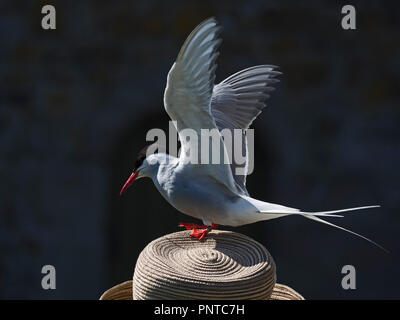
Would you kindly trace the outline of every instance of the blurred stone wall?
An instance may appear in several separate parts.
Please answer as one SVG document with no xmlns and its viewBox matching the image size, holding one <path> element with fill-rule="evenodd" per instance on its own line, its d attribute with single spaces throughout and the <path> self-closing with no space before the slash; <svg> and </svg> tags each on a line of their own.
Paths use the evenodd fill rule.
<svg viewBox="0 0 400 320">
<path fill-rule="evenodd" d="M 131 277 L 137 256 L 143 247 L 155 237 L 177 230 L 177 223 L 191 220 L 178 213 L 163 200 L 149 181 L 139 181 L 122 199 L 118 195 L 119 189 L 129 174 L 137 151 L 143 147 L 147 130 L 156 127 L 168 128 L 168 119 L 161 105 L 166 76 L 185 38 L 198 23 L 210 16 L 216 16 L 224 29 L 217 77 L 218 81 L 243 68 L 264 63 L 279 65 L 283 75 L 264 112 L 255 123 L 256 154 L 254 172 L 248 179 L 248 190 L 255 198 L 312 211 L 381 203 L 381 209 L 349 214 L 337 223 L 372 238 L 389 249 L 392 254 L 386 255 L 361 239 L 300 218 L 289 217 L 234 229 L 254 237 L 269 248 L 277 263 L 278 281 L 292 286 L 307 298 L 399 298 L 399 243 L 395 238 L 399 231 L 400 154 L 399 61 L 399 11 L 394 1 L 351 1 L 357 11 L 357 30 L 343 30 L 340 26 L 342 1 L 308 1 L 302 4 L 291 1 L 78 1 L 6 1 L 0 3 L 0 289 L 0 298 L 78 298 L 95 299 L 108 287 Z M 341 267 L 352 263 L 357 269 L 357 290 L 345 291 L 340 287 Z M 55 265 L 57 272 L 57 289 L 49 292 L 41 289 L 41 267 L 46 264 Z M 57 11 L 57 30 L 41 30 L 41 6 L 54 3 Z"/>
</svg>

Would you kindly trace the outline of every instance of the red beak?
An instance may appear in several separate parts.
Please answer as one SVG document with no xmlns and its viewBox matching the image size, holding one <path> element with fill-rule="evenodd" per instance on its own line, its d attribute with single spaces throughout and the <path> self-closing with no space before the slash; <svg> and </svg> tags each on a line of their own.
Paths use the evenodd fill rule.
<svg viewBox="0 0 400 320">
<path fill-rule="evenodd" d="M 137 178 L 137 177 L 139 173 L 139 171 L 137 171 L 131 174 L 131 175 L 126 182 L 120 192 L 120 195 L 122 195 L 124 191 L 130 187 Z"/>
</svg>

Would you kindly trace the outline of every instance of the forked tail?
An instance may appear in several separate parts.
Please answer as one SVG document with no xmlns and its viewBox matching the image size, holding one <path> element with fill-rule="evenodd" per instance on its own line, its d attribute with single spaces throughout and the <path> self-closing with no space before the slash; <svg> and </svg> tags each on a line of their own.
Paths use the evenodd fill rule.
<svg viewBox="0 0 400 320">
<path fill-rule="evenodd" d="M 305 212 L 295 209 L 282 207 L 278 209 L 268 208 L 270 210 L 262 210 L 262 213 L 271 214 L 277 217 L 286 215 L 297 214 L 304 216 L 304 217 L 318 222 L 323 223 L 347 232 L 357 236 L 371 243 L 387 253 L 389 253 L 389 251 L 380 245 L 368 238 L 364 236 L 352 231 L 342 227 L 326 221 L 318 217 L 344 217 L 339 215 L 335 215 L 338 213 L 357 210 L 381 207 L 378 205 L 374 205 L 370 206 L 359 207 L 344 209 L 327 211 L 315 212 Z"/>
<path fill-rule="evenodd" d="M 357 236 L 371 243 L 387 253 L 389 253 L 389 251 L 377 243 L 370 239 L 362 235 L 350 230 L 334 224 L 317 217 L 318 216 L 306 215 L 302 215 L 305 217 L 312 220 L 329 225 L 330 226 L 334 227 L 352 234 Z M 380 207 L 378 206 L 373 206 L 376 207 Z"/>
</svg>

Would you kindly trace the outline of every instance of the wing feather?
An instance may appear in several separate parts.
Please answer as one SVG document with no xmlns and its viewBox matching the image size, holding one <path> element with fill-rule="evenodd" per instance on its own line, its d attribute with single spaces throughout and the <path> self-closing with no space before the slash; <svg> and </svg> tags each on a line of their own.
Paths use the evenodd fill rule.
<svg viewBox="0 0 400 320">
<path fill-rule="evenodd" d="M 242 154 L 246 159 L 245 164 L 240 164 L 236 161 L 235 157 L 231 157 L 231 166 L 232 174 L 236 183 L 243 192 L 247 194 L 245 184 L 248 171 L 248 152 L 246 135 L 246 131 L 254 120 L 261 112 L 266 105 L 266 101 L 270 97 L 269 93 L 276 89 L 270 85 L 280 81 L 274 78 L 282 73 L 274 70 L 277 67 L 273 65 L 258 65 L 238 72 L 230 76 L 214 87 L 211 105 L 211 112 L 220 131 L 227 129 L 231 130 L 233 135 L 233 129 L 242 129 L 242 144 L 241 146 Z M 233 142 L 232 149 L 227 152 L 233 155 L 235 152 L 235 145 Z"/>
<path fill-rule="evenodd" d="M 220 159 L 227 156 L 225 147 L 211 111 L 211 98 L 213 91 L 215 78 L 216 62 L 218 55 L 218 48 L 221 42 L 219 36 L 221 29 L 213 17 L 203 22 L 193 30 L 184 43 L 174 64 L 168 74 L 167 83 L 164 96 L 164 103 L 166 111 L 175 124 L 178 132 L 182 147 L 180 160 L 187 161 L 190 153 L 190 161 L 194 162 L 192 157 L 195 153 L 199 164 L 202 158 L 200 141 L 187 140 L 183 133 L 183 129 L 190 129 L 195 131 L 199 138 L 202 134 L 202 129 L 214 130 L 217 134 L 217 141 L 209 137 L 209 158 L 219 148 Z M 196 166 L 190 166 L 193 174 L 198 169 L 200 175 L 208 175 L 226 185 L 231 191 L 236 192 L 240 191 L 236 186 L 228 163 L 221 161 L 217 164 Z"/>
</svg>

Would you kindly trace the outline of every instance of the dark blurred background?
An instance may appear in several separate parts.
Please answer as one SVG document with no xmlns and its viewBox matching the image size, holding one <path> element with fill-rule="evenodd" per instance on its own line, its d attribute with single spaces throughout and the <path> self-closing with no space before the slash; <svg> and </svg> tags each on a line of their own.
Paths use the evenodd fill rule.
<svg viewBox="0 0 400 320">
<path fill-rule="evenodd" d="M 266 246 L 275 258 L 279 282 L 289 285 L 310 299 L 400 298 L 400 278 L 399 274 L 400 188 L 400 59 L 400 12 L 394 1 L 308 1 L 301 4 L 294 1 L 73 1 L 8 1 L 0 3 L 0 298 L 81 299 L 97 299 L 106 288 L 131 278 L 138 255 L 148 242 L 167 233 L 178 231 L 178 222 L 198 222 L 175 211 L 158 193 L 150 180 L 140 180 L 121 198 L 118 192 L 131 171 L 137 153 L 145 144 L 146 131 L 153 128 L 168 128 L 168 118 L 163 108 L 163 93 L 167 74 L 185 38 L 199 22 L 214 15 L 224 28 L 217 73 L 218 82 L 240 69 L 259 64 L 276 64 L 284 73 L 266 108 L 255 123 L 255 169 L 247 184 L 250 194 L 256 198 L 306 210 L 326 210 L 381 203 L 382 208 L 348 213 L 344 219 L 330 220 L 371 238 L 391 251 L 388 255 L 362 239 L 300 217 L 287 217 L 234 229 L 252 237 Z M 41 29 L 41 7 L 46 4 L 55 5 L 57 12 L 57 30 Z M 57 273 L 57 290 L 41 289 L 41 267 L 46 264 L 55 265 Z M 346 4 L 354 5 L 357 12 L 357 30 L 341 29 L 341 7 Z M 342 265 L 354 265 L 357 272 L 357 290 L 341 289 Z"/>
</svg>

